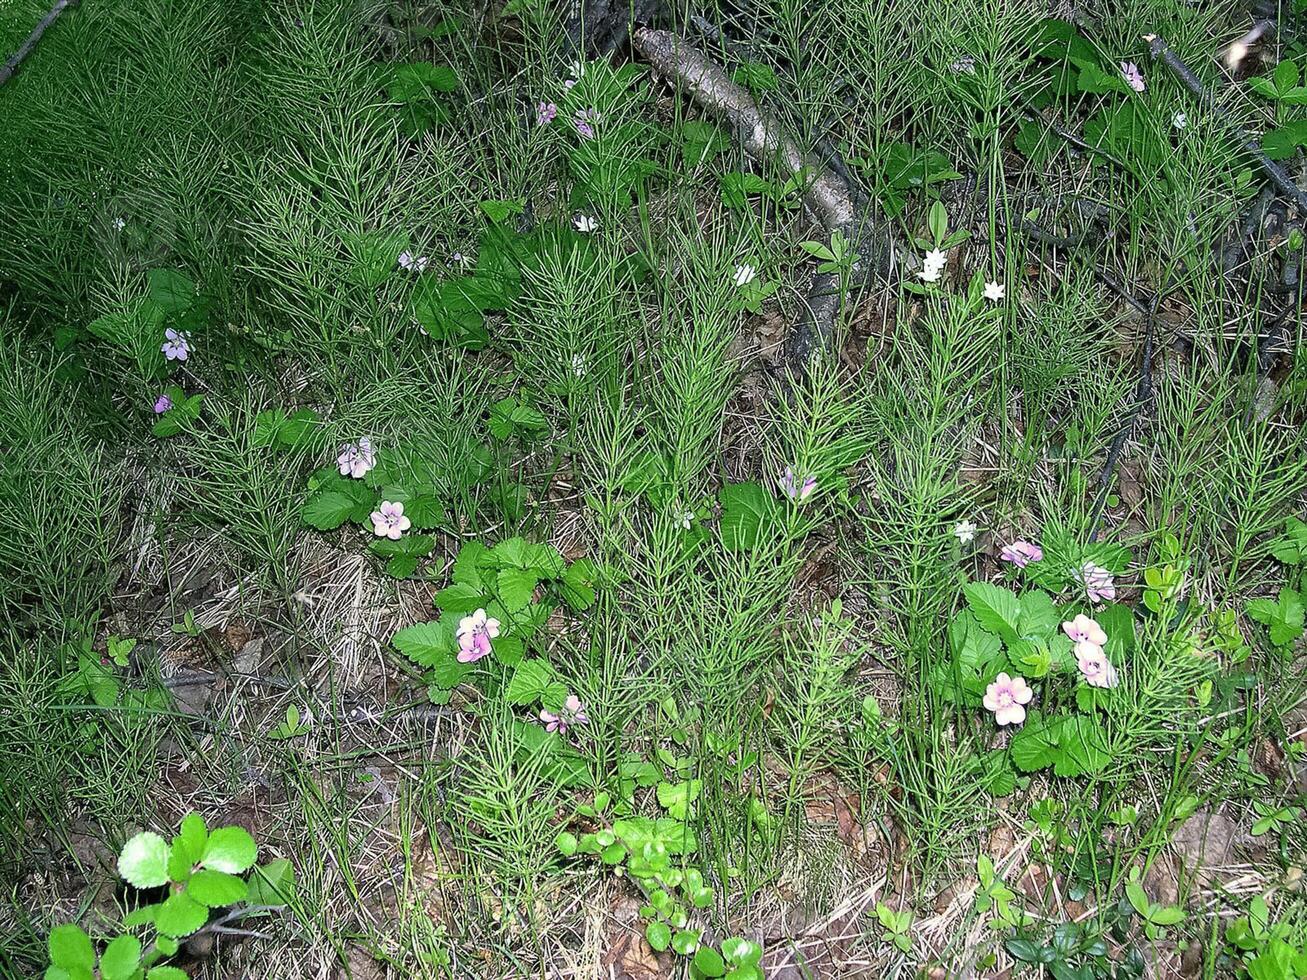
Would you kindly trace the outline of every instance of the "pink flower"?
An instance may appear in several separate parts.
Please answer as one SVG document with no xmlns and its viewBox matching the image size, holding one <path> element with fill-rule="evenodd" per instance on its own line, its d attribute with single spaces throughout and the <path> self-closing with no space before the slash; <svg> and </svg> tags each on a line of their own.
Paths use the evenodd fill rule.
<svg viewBox="0 0 1307 980">
<path fill-rule="evenodd" d="M 398 257 L 397 261 L 399 266 L 406 271 L 420 273 L 424 272 L 429 263 L 429 257 L 425 256 L 415 256 L 411 251 L 405 250 Z"/>
<path fill-rule="evenodd" d="M 175 360 L 184 361 L 188 359 L 189 353 L 189 336 L 186 332 L 168 328 L 165 332 L 165 341 L 160 348 L 167 360 L 171 361 Z"/>
<path fill-rule="evenodd" d="M 1091 562 L 1086 562 L 1076 575 L 1085 588 L 1087 596 L 1091 603 L 1098 603 L 1104 600 L 1113 601 L 1116 594 L 1113 576 L 1110 571 Z"/>
<path fill-rule="evenodd" d="M 538 102 L 537 111 L 537 125 L 540 126 L 548 125 L 557 117 L 558 107 L 554 102 Z"/>
<path fill-rule="evenodd" d="M 1073 620 L 1062 622 L 1062 631 L 1075 643 L 1087 642 L 1100 647 L 1107 642 L 1107 635 L 1095 620 L 1083 614 L 1078 614 Z"/>
<path fill-rule="evenodd" d="M 1010 677 L 1007 673 L 1003 672 L 998 674 L 994 682 L 987 686 L 983 702 L 985 708 L 994 712 L 996 725 L 1021 724 L 1027 715 L 1024 705 L 1033 699 L 1033 691 L 1022 677 Z"/>
<path fill-rule="evenodd" d="M 1142 93 L 1146 90 L 1146 85 L 1144 77 L 1137 65 L 1133 62 L 1122 61 L 1120 64 L 1122 74 L 1130 88 L 1137 93 Z"/>
<path fill-rule="evenodd" d="M 1081 642 L 1076 645 L 1077 664 L 1084 680 L 1090 686 L 1107 689 L 1116 687 L 1119 682 L 1118 674 L 1099 645 Z"/>
<path fill-rule="evenodd" d="M 492 649 L 491 640 L 499 636 L 500 624 L 498 620 L 487 617 L 486 609 L 477 609 L 474 613 L 461 619 L 457 632 L 460 649 L 456 659 L 460 662 L 469 663 L 474 662 L 489 654 Z"/>
<path fill-rule="evenodd" d="M 563 734 L 572 726 L 587 724 L 589 720 L 583 705 L 576 695 L 568 695 L 560 712 L 556 714 L 545 709 L 541 710 L 539 716 L 548 731 Z"/>
<path fill-rule="evenodd" d="M 338 457 L 338 471 L 343 476 L 349 476 L 356 479 L 361 478 L 375 466 L 375 453 L 372 448 L 368 437 L 362 437 L 355 443 L 341 445 Z"/>
<path fill-rule="evenodd" d="M 1022 540 L 1018 540 L 1001 548 L 1000 558 L 1021 568 L 1025 567 L 1030 563 L 1042 560 L 1043 556 L 1042 550 L 1038 544 Z"/>
<path fill-rule="evenodd" d="M 378 511 L 373 511 L 370 516 L 372 521 L 374 534 L 379 537 L 386 537 L 391 540 L 399 540 L 403 532 L 411 527 L 411 520 L 403 514 L 403 502 L 382 501 Z"/>
<path fill-rule="evenodd" d="M 792 467 L 787 466 L 784 471 L 780 480 L 782 491 L 791 501 L 803 502 L 815 491 L 817 484 L 816 476 L 806 476 L 800 481 L 796 476 Z"/>
<path fill-rule="evenodd" d="M 153 406 L 153 410 L 155 414 L 162 414 L 170 410 L 173 406 L 172 400 L 168 394 L 164 393 L 157 398 Z"/>
<path fill-rule="evenodd" d="M 585 139 L 592 139 L 595 135 L 595 125 L 600 121 L 600 115 L 595 108 L 577 109 L 574 118 L 574 124 L 581 137 Z"/>
</svg>

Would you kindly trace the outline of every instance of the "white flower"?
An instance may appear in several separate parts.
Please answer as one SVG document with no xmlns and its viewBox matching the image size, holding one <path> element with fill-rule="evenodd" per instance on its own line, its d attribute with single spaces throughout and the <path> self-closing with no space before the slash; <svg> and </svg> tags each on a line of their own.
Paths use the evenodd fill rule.
<svg viewBox="0 0 1307 980">
<path fill-rule="evenodd" d="M 757 273 L 756 269 L 751 264 L 747 264 L 736 265 L 733 283 L 738 287 L 742 287 L 752 282 L 756 279 Z"/>
<path fill-rule="evenodd" d="M 577 214 L 573 219 L 573 224 L 577 231 L 584 234 L 594 233 L 599 227 L 599 222 L 597 218 L 582 214 Z"/>
<path fill-rule="evenodd" d="M 1187 114 L 1182 111 L 1177 111 L 1172 118 L 1172 125 L 1177 130 L 1183 130 L 1187 128 L 1188 124 Z"/>
<path fill-rule="evenodd" d="M 574 375 L 578 378 L 584 377 L 587 372 L 587 364 L 585 356 L 581 353 L 577 353 L 572 356 L 571 364 Z"/>
<path fill-rule="evenodd" d="M 1004 300 L 1005 291 L 1005 287 L 1001 284 L 997 282 L 987 282 L 984 288 L 984 298 L 992 302 L 998 302 Z"/>
<path fill-rule="evenodd" d="M 679 516 L 679 523 L 682 528 L 687 531 L 690 529 L 695 517 L 694 511 L 690 510 L 686 510 Z"/>
<path fill-rule="evenodd" d="M 118 231 L 122 231 L 126 225 L 126 220 L 120 217 L 113 220 L 113 227 Z"/>
<path fill-rule="evenodd" d="M 951 63 L 949 67 L 952 72 L 956 74 L 965 74 L 973 76 L 977 74 L 974 56 L 968 54 L 964 54 Z"/>
<path fill-rule="evenodd" d="M 962 520 L 957 523 L 953 529 L 953 533 L 958 539 L 960 543 L 965 544 L 972 542 L 978 529 L 976 525 L 966 520 Z"/>
<path fill-rule="evenodd" d="M 400 267 L 407 271 L 420 273 L 424 272 L 428 264 L 429 260 L 427 256 L 416 256 L 411 252 L 406 250 L 399 255 L 398 259 L 398 263 Z"/>
<path fill-rule="evenodd" d="M 568 77 L 564 83 L 565 88 L 570 89 L 585 75 L 586 67 L 584 61 L 578 60 L 573 62 L 569 65 L 568 72 Z"/>
<path fill-rule="evenodd" d="M 947 261 L 946 253 L 940 250 L 928 250 L 925 255 L 923 261 L 923 267 L 919 275 L 925 282 L 934 282 L 938 281 Z"/>
<path fill-rule="evenodd" d="M 458 268 L 464 270 L 471 268 L 473 264 L 473 259 L 460 252 L 456 251 L 451 254 L 448 264 L 451 268 Z"/>
</svg>

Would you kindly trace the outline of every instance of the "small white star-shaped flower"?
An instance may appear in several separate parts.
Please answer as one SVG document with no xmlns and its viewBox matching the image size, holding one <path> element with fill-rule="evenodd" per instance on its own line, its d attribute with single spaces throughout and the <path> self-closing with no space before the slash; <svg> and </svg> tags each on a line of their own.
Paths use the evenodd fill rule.
<svg viewBox="0 0 1307 980">
<path fill-rule="evenodd" d="M 1172 125 L 1177 130 L 1183 130 L 1187 128 L 1188 124 L 1187 114 L 1182 111 L 1177 111 L 1172 118 Z"/>
<path fill-rule="evenodd" d="M 958 539 L 960 543 L 965 544 L 972 542 L 978 529 L 976 525 L 966 520 L 962 520 L 957 523 L 953 529 L 953 533 Z"/>
<path fill-rule="evenodd" d="M 599 222 L 597 218 L 582 214 L 577 214 L 573 220 L 573 224 L 577 231 L 586 234 L 592 233 L 599 228 Z"/>
<path fill-rule="evenodd" d="M 1005 287 L 1001 284 L 997 282 L 987 282 L 984 288 L 984 298 L 992 302 L 998 302 L 1003 300 L 1005 295 Z"/>
<path fill-rule="evenodd" d="M 746 263 L 737 266 L 735 270 L 734 279 L 734 284 L 740 288 L 754 281 L 757 275 L 756 269 L 751 265 Z"/>
</svg>

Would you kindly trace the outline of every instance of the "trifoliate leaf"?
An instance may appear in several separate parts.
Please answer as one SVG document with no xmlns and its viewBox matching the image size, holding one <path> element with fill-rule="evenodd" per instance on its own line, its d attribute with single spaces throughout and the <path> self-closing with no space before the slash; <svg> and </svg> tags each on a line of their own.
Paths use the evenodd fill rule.
<svg viewBox="0 0 1307 980">
<path fill-rule="evenodd" d="M 208 918 L 208 909 L 190 897 L 183 891 L 169 896 L 159 907 L 155 916 L 154 923 L 159 932 L 172 937 L 181 938 L 189 935 L 203 926 Z"/>
<path fill-rule="evenodd" d="M 204 869 L 197 872 L 190 879 L 186 891 L 195 901 L 212 908 L 233 904 L 244 899 L 248 892 L 248 887 L 242 879 L 231 874 Z"/>
<path fill-rule="evenodd" d="M 169 846 L 160 836 L 151 832 L 145 832 L 136 835 L 125 844 L 118 860 L 118 870 L 121 877 L 135 887 L 141 889 L 157 887 L 168 882 L 167 866 L 170 854 Z"/>
<path fill-rule="evenodd" d="M 141 941 L 132 935 L 120 935 L 108 944 L 101 956 L 99 967 L 101 980 L 130 980 L 136 972 L 140 964 L 141 952 Z"/>
<path fill-rule="evenodd" d="M 1031 712 L 1022 728 L 1013 736 L 1010 748 L 1013 762 L 1022 772 L 1034 772 L 1054 764 L 1060 756 L 1057 740 L 1057 732 L 1035 712 Z"/>
<path fill-rule="evenodd" d="M 215 829 L 210 835 L 204 851 L 201 863 L 208 869 L 233 874 L 242 873 L 253 865 L 257 856 L 257 846 L 252 836 L 244 828 L 233 826 Z"/>
<path fill-rule="evenodd" d="M 54 927 L 48 935 L 48 949 L 51 962 L 55 965 L 71 971 L 77 969 L 92 970 L 95 965 L 95 955 L 93 946 L 87 934 L 78 926 L 73 923 Z"/>
</svg>

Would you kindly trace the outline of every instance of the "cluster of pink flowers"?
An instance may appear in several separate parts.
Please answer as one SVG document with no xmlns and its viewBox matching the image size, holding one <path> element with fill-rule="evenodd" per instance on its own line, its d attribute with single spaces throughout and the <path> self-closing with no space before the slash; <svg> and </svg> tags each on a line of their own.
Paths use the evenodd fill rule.
<svg viewBox="0 0 1307 980">
<path fill-rule="evenodd" d="M 1076 574 L 1077 578 L 1085 588 L 1086 594 L 1091 603 L 1097 604 L 1105 600 L 1110 601 L 1115 599 L 1116 593 L 1113 574 L 1108 570 L 1091 562 L 1086 562 Z"/>
<path fill-rule="evenodd" d="M 536 120 L 538 126 L 544 126 L 554 121 L 557 116 L 558 111 L 558 107 L 556 103 L 540 101 L 537 106 L 537 115 Z"/>
<path fill-rule="evenodd" d="M 597 110 L 593 108 L 577 109 L 574 118 L 574 125 L 579 135 L 584 139 L 592 139 L 595 135 L 595 125 L 600 121 L 600 116 Z"/>
<path fill-rule="evenodd" d="M 547 731 L 565 734 L 571 726 L 588 724 L 589 720 L 583 704 L 576 695 L 569 694 L 559 712 L 555 713 L 542 708 L 539 714 L 540 720 L 545 723 Z"/>
<path fill-rule="evenodd" d="M 1119 679 L 1117 672 L 1106 656 L 1104 649 L 1107 639 L 1106 633 L 1095 620 L 1083 614 L 1079 614 L 1073 620 L 1062 623 L 1062 629 L 1073 642 L 1077 665 L 1085 682 L 1091 686 L 1102 688 L 1112 688 L 1117 686 Z"/>
<path fill-rule="evenodd" d="M 1020 568 L 1024 568 L 1030 563 L 1042 560 L 1043 556 L 1042 550 L 1038 544 L 1022 540 L 1018 540 L 1001 548 L 1000 559 L 1009 562 Z"/>
<path fill-rule="evenodd" d="M 491 640 L 499 636 L 501 623 L 496 619 L 488 618 L 485 608 L 479 608 L 473 614 L 461 618 L 456 635 L 459 645 L 458 661 L 465 663 L 475 662 L 492 652 Z"/>
<path fill-rule="evenodd" d="M 375 465 L 375 452 L 372 448 L 368 437 L 362 437 L 355 443 L 349 443 L 341 445 L 337 461 L 339 473 L 343 476 L 348 476 L 355 479 L 363 478 Z"/>
<path fill-rule="evenodd" d="M 816 490 L 817 486 L 816 476 L 797 477 L 792 467 L 786 466 L 780 480 L 781 487 L 785 496 L 794 502 L 803 502 Z"/>
</svg>

